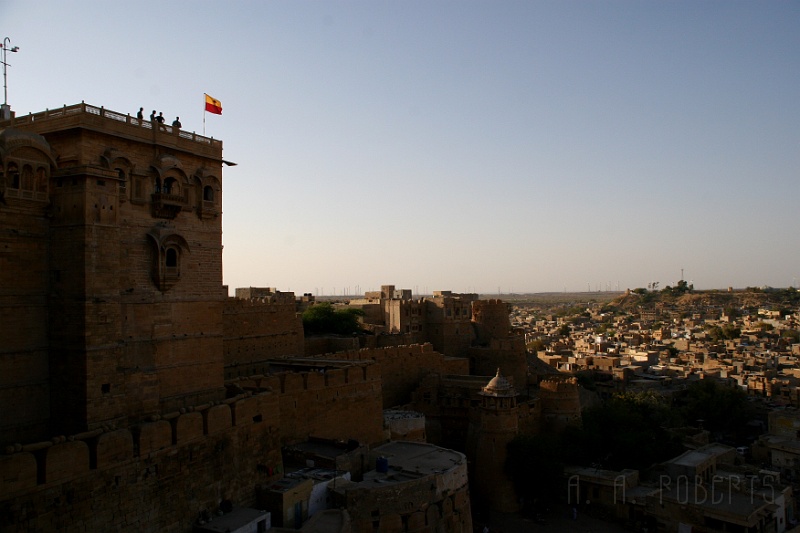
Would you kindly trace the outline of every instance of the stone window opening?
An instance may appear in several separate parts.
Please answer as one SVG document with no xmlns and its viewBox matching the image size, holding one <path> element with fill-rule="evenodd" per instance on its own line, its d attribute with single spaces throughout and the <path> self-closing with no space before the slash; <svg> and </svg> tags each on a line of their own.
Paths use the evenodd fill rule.
<svg viewBox="0 0 800 533">
<path fill-rule="evenodd" d="M 214 191 L 212 187 L 207 185 L 203 189 L 203 200 L 209 202 L 213 202 L 214 200 Z"/>
<path fill-rule="evenodd" d="M 16 164 L 10 163 L 7 169 L 7 174 L 9 177 L 9 183 L 8 187 L 14 189 L 20 189 L 20 176 L 18 168 Z"/>
<path fill-rule="evenodd" d="M 34 176 L 32 167 L 29 165 L 24 165 L 21 176 L 21 190 L 32 191 L 34 190 Z"/>
<path fill-rule="evenodd" d="M 164 265 L 166 269 L 166 273 L 175 275 L 177 277 L 179 274 L 178 270 L 179 266 L 179 252 L 177 247 L 171 246 L 166 249 L 164 255 Z"/>
<path fill-rule="evenodd" d="M 163 185 L 163 193 L 173 195 L 178 195 L 180 192 L 177 184 L 177 180 L 173 178 L 165 178 Z"/>
<path fill-rule="evenodd" d="M 183 237 L 175 233 L 170 229 L 163 226 L 158 226 L 147 233 L 154 245 L 152 249 L 153 257 L 153 280 L 160 291 L 165 292 L 181 280 L 181 268 L 182 254 L 191 252 L 188 245 Z"/>
<path fill-rule="evenodd" d="M 125 196 L 127 189 L 127 177 L 125 171 L 121 168 L 116 168 L 119 180 L 119 192 L 120 196 Z"/>
<path fill-rule="evenodd" d="M 47 172 L 45 168 L 39 167 L 36 172 L 36 192 L 41 193 L 47 193 L 48 177 Z"/>
<path fill-rule="evenodd" d="M 154 191 L 157 195 L 158 194 L 162 192 L 162 186 L 161 179 L 158 177 L 155 178 L 154 187 Z"/>
</svg>

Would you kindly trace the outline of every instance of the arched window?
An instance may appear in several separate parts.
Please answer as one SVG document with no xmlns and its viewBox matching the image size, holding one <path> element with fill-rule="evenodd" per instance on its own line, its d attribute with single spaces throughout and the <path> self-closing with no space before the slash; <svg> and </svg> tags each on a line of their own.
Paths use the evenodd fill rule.
<svg viewBox="0 0 800 533">
<path fill-rule="evenodd" d="M 13 163 L 9 163 L 7 170 L 7 173 L 9 177 L 8 187 L 14 189 L 20 189 L 20 176 L 19 171 L 17 165 Z"/>
<path fill-rule="evenodd" d="M 119 182 L 119 192 L 121 196 L 125 194 L 127 189 L 127 178 L 126 174 L 124 170 L 120 168 L 116 168 L 118 174 Z"/>
<path fill-rule="evenodd" d="M 47 184 L 48 180 L 47 176 L 47 172 L 45 168 L 39 167 L 36 173 L 36 191 L 42 193 L 47 193 Z"/>
<path fill-rule="evenodd" d="M 175 195 L 179 194 L 178 186 L 177 184 L 177 180 L 173 178 L 166 178 L 164 181 L 163 193 L 168 194 L 175 194 Z"/>
<path fill-rule="evenodd" d="M 175 247 L 171 247 L 166 250 L 165 257 L 165 266 L 168 268 L 178 268 L 178 251 Z"/>
<path fill-rule="evenodd" d="M 213 202 L 214 200 L 214 191 L 212 187 L 208 185 L 204 187 L 203 192 L 203 197 L 204 201 L 208 201 Z"/>
<path fill-rule="evenodd" d="M 33 178 L 34 176 L 32 167 L 29 165 L 24 165 L 22 170 L 21 179 L 21 189 L 28 191 L 33 191 L 34 187 Z"/>
<path fill-rule="evenodd" d="M 162 188 L 161 179 L 158 177 L 155 178 L 154 187 L 154 191 L 157 195 L 158 194 L 162 192 Z"/>
<path fill-rule="evenodd" d="M 180 248 L 176 245 L 170 243 L 163 251 L 161 258 L 162 264 L 159 287 L 163 291 L 167 290 L 179 281 L 181 276 L 180 267 Z"/>
</svg>

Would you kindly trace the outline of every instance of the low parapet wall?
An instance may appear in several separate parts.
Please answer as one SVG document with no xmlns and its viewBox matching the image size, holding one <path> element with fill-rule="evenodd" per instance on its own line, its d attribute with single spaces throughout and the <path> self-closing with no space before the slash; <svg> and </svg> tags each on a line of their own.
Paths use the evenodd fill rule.
<svg viewBox="0 0 800 533">
<path fill-rule="evenodd" d="M 245 505 L 254 504 L 256 484 L 270 482 L 282 474 L 279 431 L 280 415 L 278 394 L 266 392 L 252 395 L 248 393 L 217 403 L 154 417 L 149 421 L 129 428 L 98 430 L 76 435 L 56 437 L 49 441 L 8 446 L 0 457 L 0 514 L 3 518 L 2 531 L 12 533 L 34 531 L 66 531 L 81 525 L 88 531 L 189 531 L 201 511 L 215 512 L 223 498 Z"/>
</svg>

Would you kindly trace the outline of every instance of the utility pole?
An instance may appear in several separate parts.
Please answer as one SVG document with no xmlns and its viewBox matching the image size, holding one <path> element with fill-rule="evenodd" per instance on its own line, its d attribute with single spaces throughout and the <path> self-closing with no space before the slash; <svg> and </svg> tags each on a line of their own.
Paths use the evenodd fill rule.
<svg viewBox="0 0 800 533">
<path fill-rule="evenodd" d="M 17 46 L 10 47 L 11 42 L 9 37 L 5 37 L 3 41 L 2 50 L 3 79 L 4 85 L 4 101 L 2 107 L 0 107 L 0 119 L 5 120 L 9 120 L 11 117 L 11 112 L 9 104 L 8 106 L 7 87 L 7 67 L 10 66 L 7 61 L 7 52 L 15 53 L 19 51 L 19 47 Z"/>
</svg>

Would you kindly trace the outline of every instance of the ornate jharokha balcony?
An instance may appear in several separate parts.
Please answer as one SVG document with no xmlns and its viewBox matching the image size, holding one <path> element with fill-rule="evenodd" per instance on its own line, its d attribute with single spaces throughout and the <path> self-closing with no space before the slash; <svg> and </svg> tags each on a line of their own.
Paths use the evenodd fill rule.
<svg viewBox="0 0 800 533">
<path fill-rule="evenodd" d="M 177 215 L 186 205 L 186 201 L 183 196 L 174 194 L 160 192 L 152 194 L 152 200 L 153 216 L 160 218 L 174 219 Z"/>
</svg>

